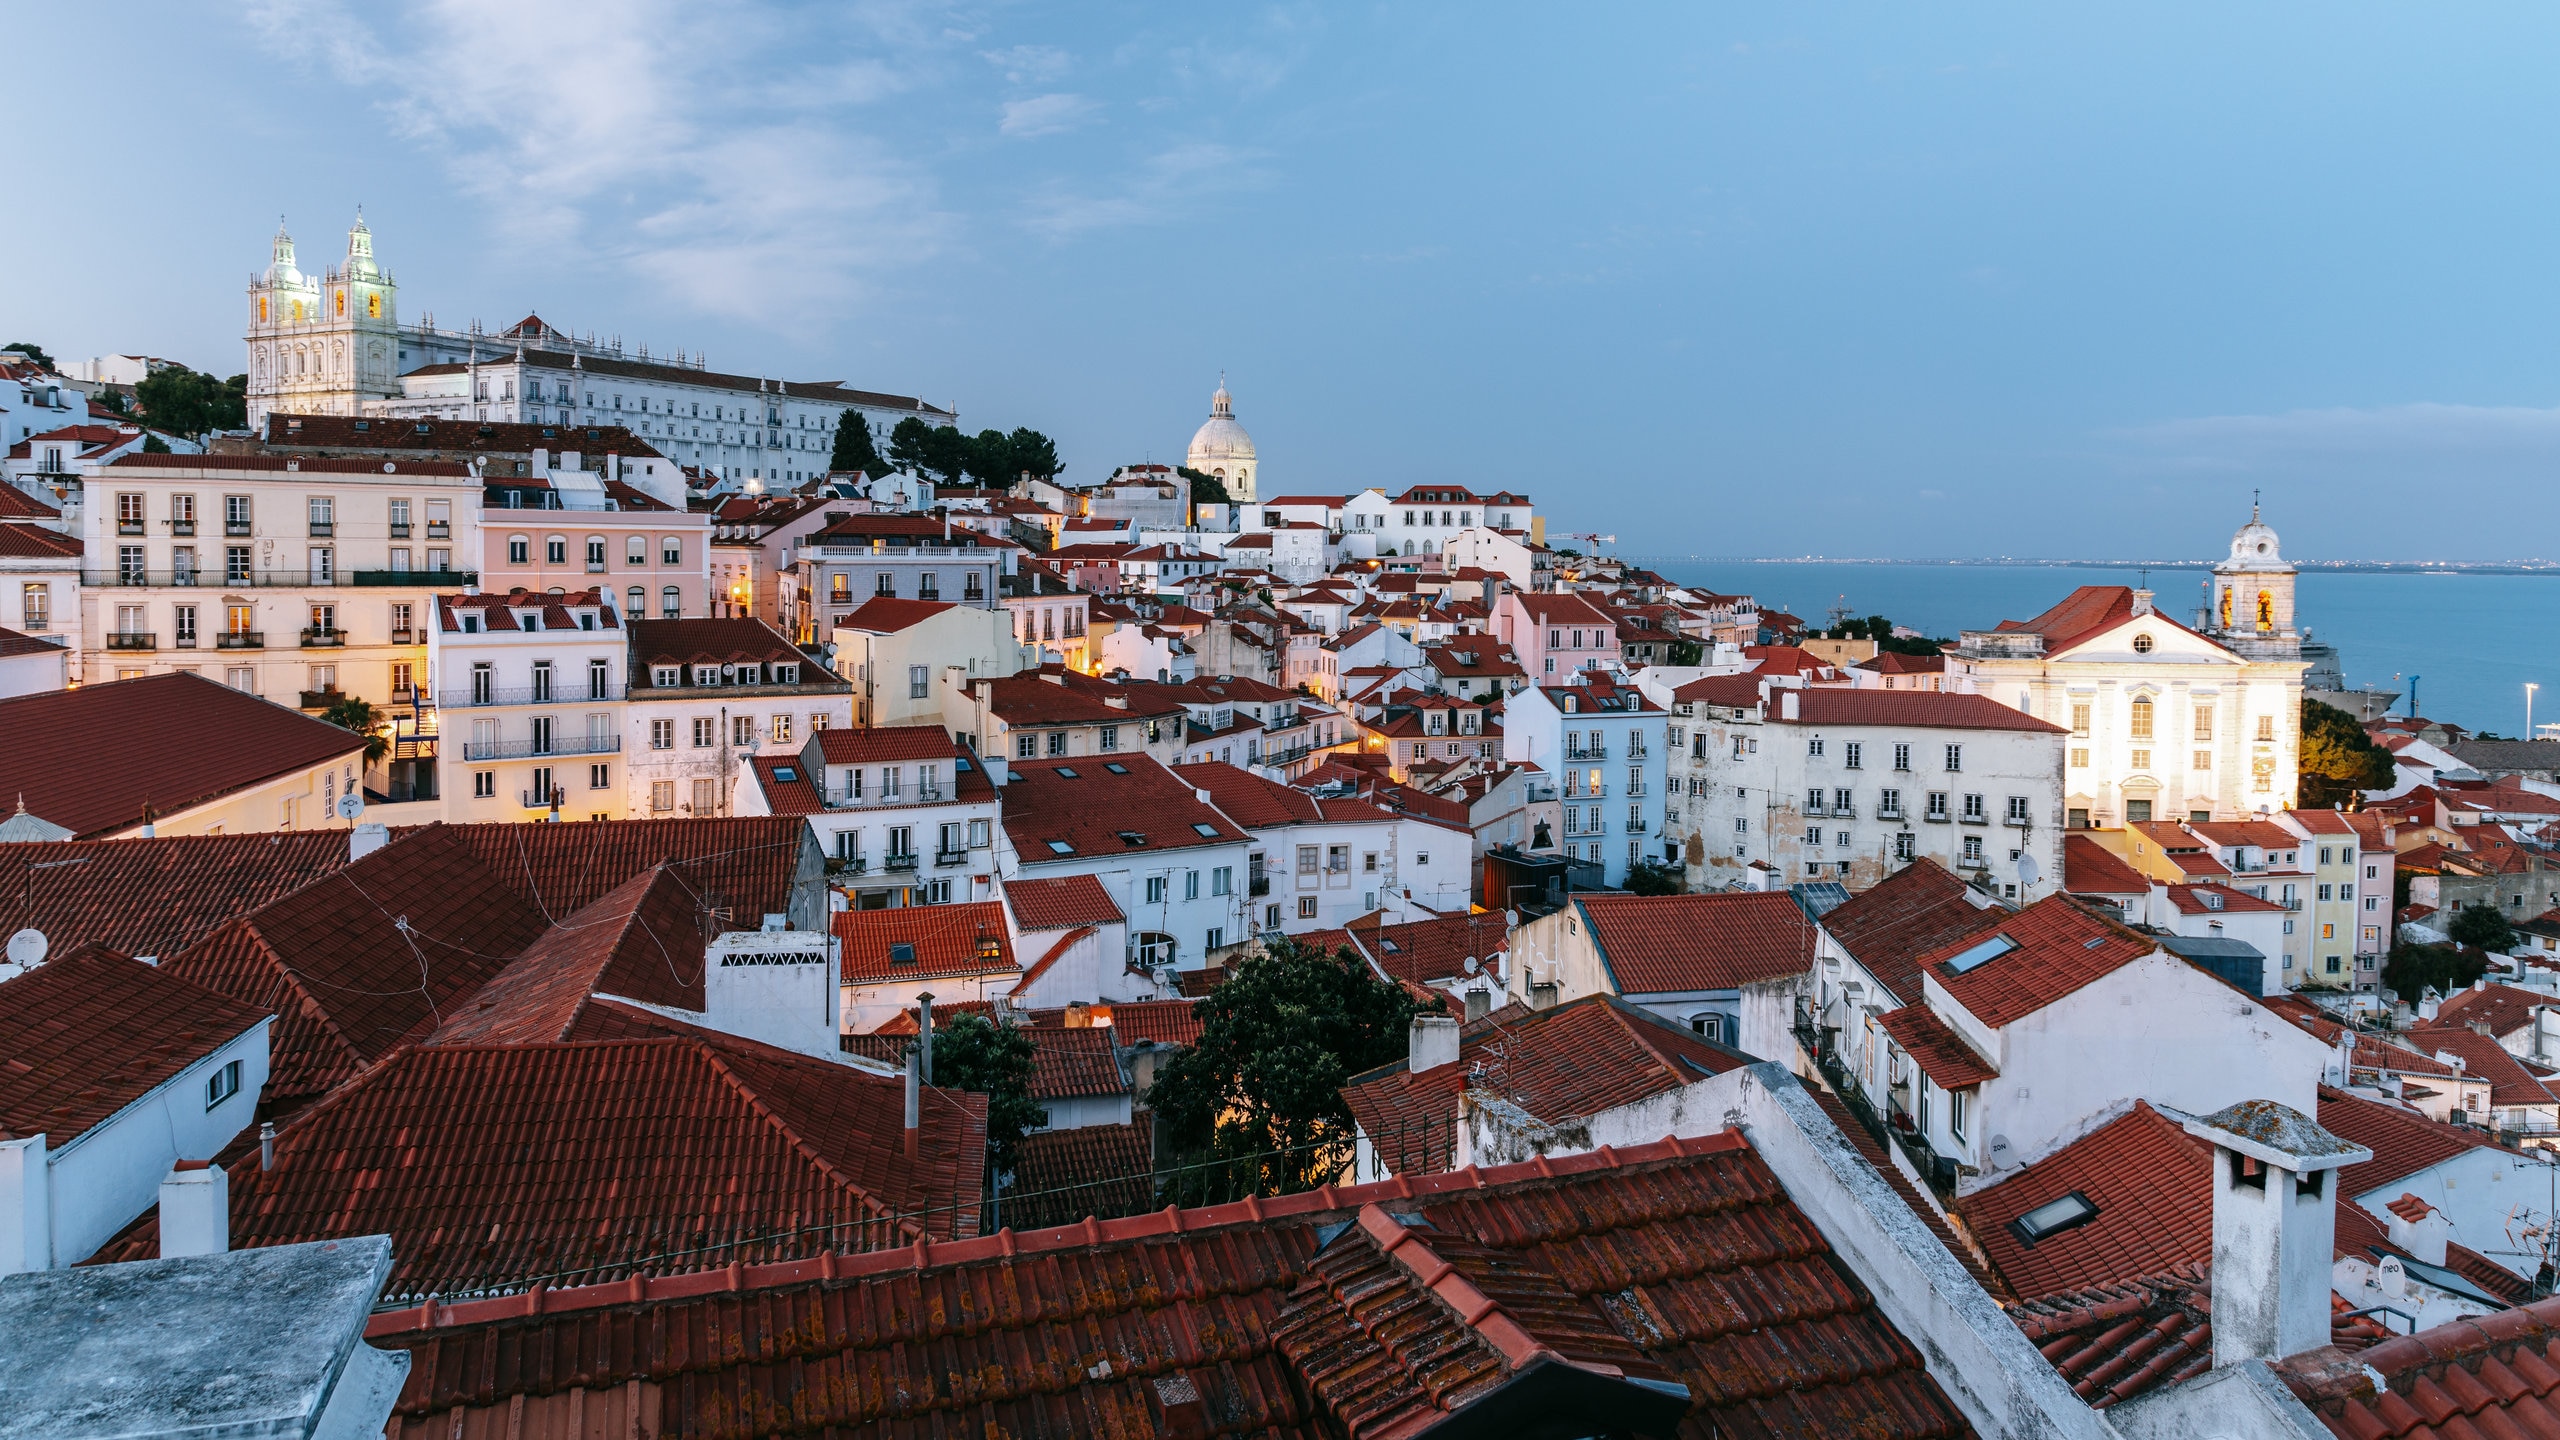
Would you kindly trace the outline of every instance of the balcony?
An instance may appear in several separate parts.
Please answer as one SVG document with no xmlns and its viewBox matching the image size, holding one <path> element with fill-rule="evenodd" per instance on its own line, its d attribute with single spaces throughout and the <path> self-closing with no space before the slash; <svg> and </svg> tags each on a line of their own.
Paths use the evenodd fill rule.
<svg viewBox="0 0 2560 1440">
<path fill-rule="evenodd" d="M 585 562 L 584 571 L 589 574 L 602 574 L 607 573 L 608 567 L 605 563 L 596 561 Z"/>
<path fill-rule="evenodd" d="M 883 862 L 883 872 L 900 873 L 914 873 L 919 867 L 919 855 L 912 853 L 894 853 L 887 856 Z"/>
<path fill-rule="evenodd" d="M 1959 824 L 1974 826 L 1986 826 L 1990 823 L 1987 814 L 1979 813 L 1966 813 L 1959 817 Z"/>
<path fill-rule="evenodd" d="M 478 572 L 459 570 L 354 570 L 341 573 L 343 578 L 337 583 L 359 587 L 392 587 L 443 588 L 476 585 L 479 579 Z"/>
<path fill-rule="evenodd" d="M 320 521 L 309 522 L 308 533 L 310 538 L 334 538 L 334 522 Z"/>
<path fill-rule="evenodd" d="M 869 865 L 868 858 L 860 855 L 846 856 L 830 856 L 825 863 L 828 874 L 860 876 L 868 872 Z"/>
<path fill-rule="evenodd" d="M 299 708 L 306 710 L 325 710 L 346 698 L 342 690 L 333 689 L 300 691 Z"/>
<path fill-rule="evenodd" d="M 609 682 L 600 687 L 594 685 L 578 686 L 562 683 L 545 686 L 502 687 L 450 689 L 439 692 L 436 703 L 447 709 L 482 708 L 519 705 L 580 704 L 596 701 L 613 701 L 625 698 L 623 685 Z"/>
<path fill-rule="evenodd" d="M 394 539 L 406 539 L 411 537 L 412 526 L 405 522 L 393 522 L 389 527 L 390 537 Z"/>
<path fill-rule="evenodd" d="M 529 790 L 520 791 L 520 803 L 522 808 L 544 810 L 551 809 L 553 802 L 553 797 L 558 796 L 565 800 L 565 793 L 561 787 L 554 786 L 549 792 L 540 792 Z"/>
<path fill-rule="evenodd" d="M 247 520 L 226 520 L 224 527 L 224 535 L 231 537 L 249 537 L 252 533 L 252 523 Z"/>
<path fill-rule="evenodd" d="M 303 648 L 342 648 L 346 643 L 346 632 L 333 628 L 311 627 L 300 630 L 300 643 Z"/>
<path fill-rule="evenodd" d="M 1628 835 L 1649 833 L 1649 824 L 1645 819 L 1637 818 L 1629 821 L 1625 827 L 1625 831 Z"/>
<path fill-rule="evenodd" d="M 141 536 L 147 533 L 146 523 L 140 520 L 118 520 L 116 531 L 118 536 Z"/>
<path fill-rule="evenodd" d="M 216 648 L 223 650 L 254 650 L 263 649 L 265 645 L 263 631 L 230 631 L 219 633 L 215 638 Z"/>
<path fill-rule="evenodd" d="M 450 521 L 431 521 L 427 522 L 427 540 L 450 539 Z"/>
<path fill-rule="evenodd" d="M 620 747 L 619 735 L 558 737 L 548 741 L 528 740 L 482 742 L 466 742 L 464 759 L 471 761 L 547 758 L 617 753 Z"/>
<path fill-rule="evenodd" d="M 1568 748 L 1564 758 L 1569 761 L 1606 760 L 1608 753 L 1607 746 L 1603 746 L 1589 748 Z"/>
<path fill-rule="evenodd" d="M 1251 897 L 1263 897 L 1270 893 L 1271 881 L 1268 875 L 1254 875 L 1249 879 L 1248 892 Z"/>
<path fill-rule="evenodd" d="M 953 868 L 967 865 L 970 859 L 969 852 L 965 849 L 956 851 L 936 851 L 935 864 L 937 868 Z"/>
<path fill-rule="evenodd" d="M 1952 817 L 1944 811 L 1932 810 L 1924 814 L 1922 818 L 1927 823 L 1950 823 Z"/>
<path fill-rule="evenodd" d="M 424 632 L 405 628 L 395 628 L 390 633 L 390 643 L 401 645 L 420 644 L 425 643 Z"/>
<path fill-rule="evenodd" d="M 1906 819 L 1905 812 L 1898 806 L 1880 806 L 1875 817 L 1882 821 L 1900 822 Z"/>
<path fill-rule="evenodd" d="M 157 648 L 156 634 L 152 632 L 110 632 L 106 638 L 106 648 L 112 651 L 151 651 Z"/>
<path fill-rule="evenodd" d="M 172 535 L 180 537 L 193 537 L 196 533 L 196 523 L 190 519 L 171 521 Z"/>
</svg>

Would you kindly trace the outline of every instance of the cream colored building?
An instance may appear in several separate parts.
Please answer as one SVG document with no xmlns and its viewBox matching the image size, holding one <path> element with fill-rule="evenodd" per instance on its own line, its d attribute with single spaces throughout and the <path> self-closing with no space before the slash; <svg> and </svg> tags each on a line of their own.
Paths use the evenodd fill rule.
<svg viewBox="0 0 2560 1440">
<path fill-rule="evenodd" d="M 1231 502 L 1242 505 L 1255 501 L 1258 458 L 1253 441 L 1234 417 L 1231 397 L 1223 379 L 1213 396 L 1212 415 L 1195 433 L 1187 449 L 1186 467 L 1221 478 Z"/>
<path fill-rule="evenodd" d="M 2294 625 L 2294 567 L 2282 559 L 2276 534 L 2255 517 L 2234 536 L 2229 558 L 2213 567 L 2217 606 L 2191 628 L 2157 609 L 2151 591 L 2120 586 L 2082 586 L 2041 616 L 1964 634 L 1947 661 L 1951 689 L 1960 675 L 1977 692 L 2066 728 L 2065 811 L 2069 828 L 2106 827 L 2149 820 L 2224 821 L 2281 813 L 2295 803 L 2303 671 L 2300 636 Z"/>
<path fill-rule="evenodd" d="M 854 685 L 853 722 L 861 726 L 940 725 L 951 691 L 973 678 L 1011 676 L 1025 668 L 1025 647 L 1014 638 L 1010 611 L 883 597 L 865 603 L 831 631 L 837 674 Z"/>
<path fill-rule="evenodd" d="M 473 583 L 466 566 L 480 553 L 481 485 L 463 465 L 439 462 L 275 456 L 132 455 L 89 473 L 80 517 L 84 572 L 79 598 L 83 680 L 115 679 L 186 670 L 283 704 L 318 708 L 345 694 L 387 706 L 424 682 L 428 612 L 434 591 Z"/>
</svg>

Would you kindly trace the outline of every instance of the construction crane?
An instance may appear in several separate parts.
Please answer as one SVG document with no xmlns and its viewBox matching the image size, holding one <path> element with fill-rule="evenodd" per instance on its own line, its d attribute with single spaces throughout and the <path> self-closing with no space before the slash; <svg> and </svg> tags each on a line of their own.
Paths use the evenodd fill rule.
<svg viewBox="0 0 2560 1440">
<path fill-rule="evenodd" d="M 1601 544 L 1616 544 L 1618 537 L 1613 534 L 1606 535 L 1584 532 L 1570 532 L 1566 538 L 1589 541 L 1595 553 Z"/>
</svg>

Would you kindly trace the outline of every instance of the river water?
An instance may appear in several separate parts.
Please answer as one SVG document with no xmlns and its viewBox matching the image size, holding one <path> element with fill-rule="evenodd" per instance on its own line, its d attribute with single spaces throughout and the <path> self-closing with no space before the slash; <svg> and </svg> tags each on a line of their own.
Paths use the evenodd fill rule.
<svg viewBox="0 0 2560 1440">
<path fill-rule="evenodd" d="M 2407 713 L 2410 676 L 2420 676 L 2417 699 L 2421 714 L 2514 737 L 2524 730 L 2524 684 L 2538 681 L 2535 722 L 2560 721 L 2560 575 L 2321 572 L 2304 572 L 2297 585 L 2297 623 L 2336 648 L 2348 686 L 2399 691 L 2404 697 L 2393 713 Z M 2080 584 L 2142 584 L 2142 572 L 2096 567 L 1699 561 L 1656 563 L 1651 568 L 1680 584 L 1751 595 L 1762 605 L 1820 625 L 1838 604 L 1858 615 L 1878 614 L 1937 638 L 2038 614 Z M 2191 624 L 2209 571 L 2199 568 L 2147 572 L 2162 611 Z"/>
</svg>

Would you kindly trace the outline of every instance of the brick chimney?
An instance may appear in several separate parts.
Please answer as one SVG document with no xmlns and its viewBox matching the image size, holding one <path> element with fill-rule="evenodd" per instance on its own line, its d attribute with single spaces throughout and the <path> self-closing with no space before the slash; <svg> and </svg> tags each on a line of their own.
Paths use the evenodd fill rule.
<svg viewBox="0 0 2560 1440">
<path fill-rule="evenodd" d="M 2296 1110 L 2274 1101 L 2249 1100 L 2184 1124 L 2186 1131 L 2214 1145 L 2212 1282 L 2213 1364 L 2220 1368 L 2251 1359 L 2275 1361 L 2330 1343 L 2337 1170 L 2370 1158 L 2372 1151 L 2342 1140 Z"/>
</svg>

